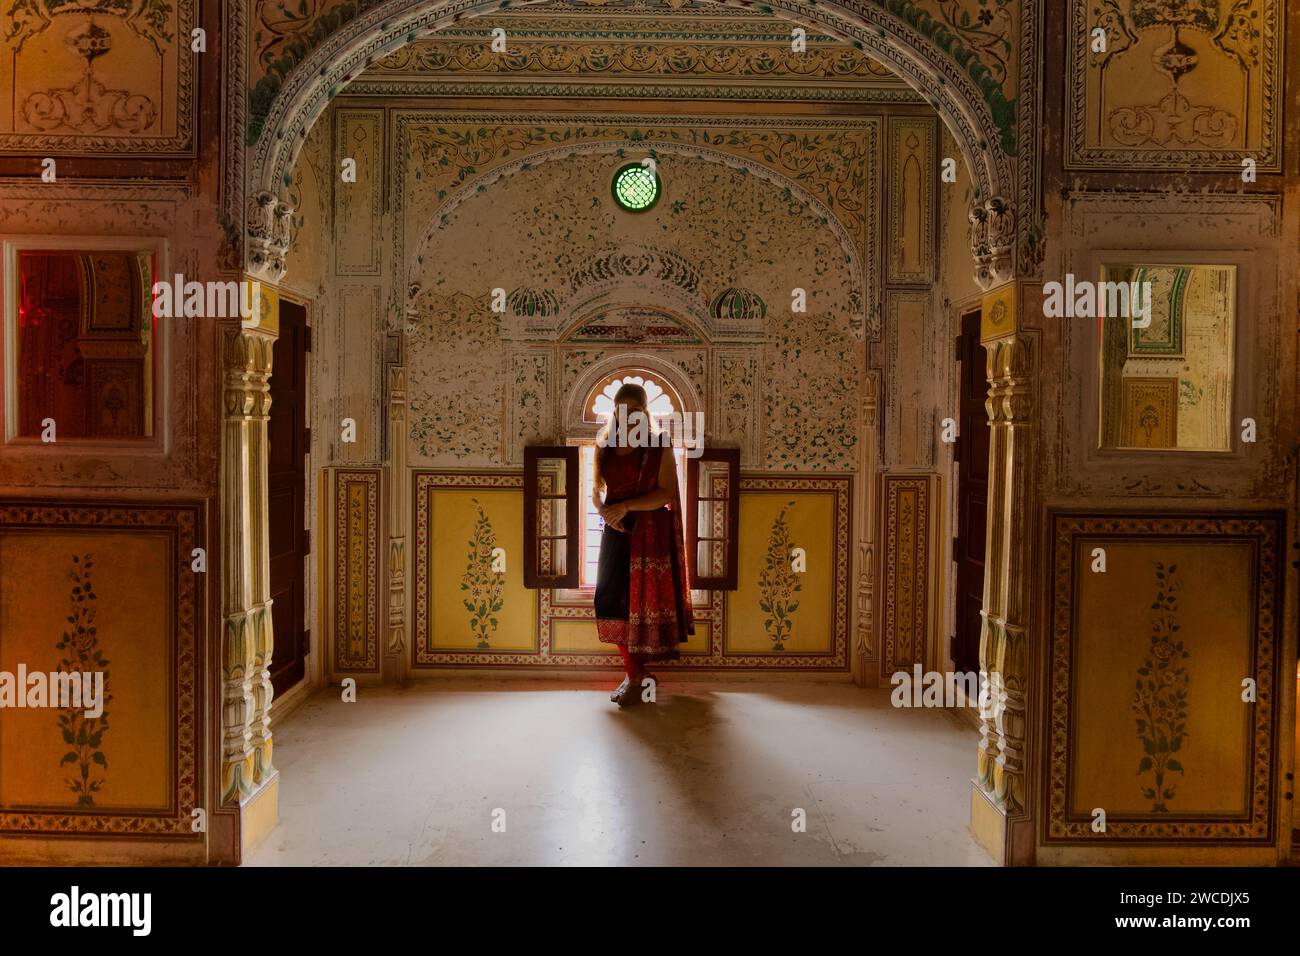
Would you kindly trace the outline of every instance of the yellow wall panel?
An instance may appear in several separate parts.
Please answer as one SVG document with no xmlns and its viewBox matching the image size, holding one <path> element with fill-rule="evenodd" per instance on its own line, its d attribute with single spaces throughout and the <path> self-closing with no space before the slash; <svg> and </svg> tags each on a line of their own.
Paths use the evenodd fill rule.
<svg viewBox="0 0 1300 956">
<path fill-rule="evenodd" d="M 1047 842 L 1080 843 L 1141 839 L 1195 842 L 1267 842 L 1276 825 L 1274 789 L 1276 729 L 1282 687 L 1279 665 L 1282 513 L 1057 514 L 1054 519 L 1053 590 Z M 1105 832 L 1092 828 L 1097 809 L 1106 811 Z M 1254 699 L 1243 699 L 1243 680 L 1254 680 Z"/>
<path fill-rule="evenodd" d="M 581 653 L 585 654 L 596 653 L 606 653 L 618 660 L 618 654 L 614 645 L 601 643 L 597 637 L 596 622 L 592 620 L 554 619 L 552 623 L 552 653 L 566 654 Z"/>
<path fill-rule="evenodd" d="M 73 664 L 73 672 L 105 672 L 105 696 L 111 697 L 99 718 L 86 718 L 84 710 L 73 710 L 74 720 L 99 742 L 83 752 L 64 741 L 59 708 L 5 708 L 0 714 L 0 806 L 75 807 L 83 794 L 92 806 L 108 809 L 166 810 L 170 804 L 172 758 L 167 693 L 173 665 L 170 601 L 159 599 L 173 589 L 169 540 L 165 534 L 9 532 L 0 537 L 0 670 L 15 675 L 22 663 L 28 674 L 58 672 L 70 651 L 55 646 L 69 629 L 68 616 L 76 616 L 95 632 L 84 640 L 89 654 L 100 653 L 107 666 Z M 90 586 L 83 601 L 76 601 L 74 571 Z M 67 753 L 77 753 L 78 759 L 63 763 Z M 82 756 L 88 760 L 83 784 Z"/>
<path fill-rule="evenodd" d="M 438 650 L 529 651 L 536 646 L 535 595 L 523 586 L 523 515 L 522 492 L 515 489 L 430 489 L 429 494 L 431 531 L 427 580 L 431 595 L 429 646 Z M 504 548 L 505 573 L 499 576 L 492 572 L 492 548 Z M 475 612 L 466 607 L 467 600 L 475 605 Z"/>
<path fill-rule="evenodd" d="M 742 493 L 740 504 L 740 547 L 737 591 L 727 594 L 727 653 L 775 654 L 786 653 L 832 653 L 834 644 L 835 554 L 835 496 L 825 493 L 777 491 Z M 791 548 L 802 548 L 806 555 L 806 570 L 800 573 L 792 570 Z"/>
</svg>

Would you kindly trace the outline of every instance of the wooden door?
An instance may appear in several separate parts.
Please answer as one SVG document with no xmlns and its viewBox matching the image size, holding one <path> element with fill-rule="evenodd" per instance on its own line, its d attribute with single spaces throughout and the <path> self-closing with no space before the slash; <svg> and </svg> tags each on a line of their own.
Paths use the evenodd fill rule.
<svg viewBox="0 0 1300 956">
<path fill-rule="evenodd" d="M 274 647 L 270 672 L 276 698 L 304 678 L 309 635 L 305 631 L 305 560 L 310 546 L 305 524 L 306 462 L 308 439 L 306 428 L 306 359 L 308 331 L 304 306 L 280 299 L 280 335 L 274 346 L 272 372 L 269 383 L 271 402 L 268 426 L 268 487 L 270 587 L 273 604 Z"/>
<path fill-rule="evenodd" d="M 956 632 L 953 638 L 953 659 L 957 671 L 978 671 L 985 566 L 990 432 L 985 404 L 987 396 L 987 377 L 984 348 L 980 343 L 980 312 L 976 310 L 961 316 L 961 332 L 957 345 L 960 374 L 958 461 L 958 498 L 957 533 L 954 542 L 954 556 L 957 566 Z"/>
</svg>

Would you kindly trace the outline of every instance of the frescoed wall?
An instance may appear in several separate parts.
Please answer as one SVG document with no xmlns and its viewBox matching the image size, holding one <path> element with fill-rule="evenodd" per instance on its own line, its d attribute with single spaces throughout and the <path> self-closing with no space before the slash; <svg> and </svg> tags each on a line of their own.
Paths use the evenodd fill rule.
<svg viewBox="0 0 1300 956">
<path fill-rule="evenodd" d="M 521 655 L 538 653 L 537 593 L 523 586 L 523 505 L 521 477 L 513 475 L 474 477 L 417 473 L 415 480 L 415 633 L 414 662 L 417 666 L 437 662 L 439 653 L 472 651 L 484 657 L 494 654 Z"/>
<path fill-rule="evenodd" d="M 447 214 L 427 243 L 412 244 L 417 260 L 406 317 L 412 462 L 468 466 L 518 460 L 520 439 L 536 441 L 565 430 L 561 409 L 582 370 L 623 348 L 652 346 L 648 340 L 631 341 L 627 325 L 602 335 L 604 347 L 592 347 L 595 328 L 621 306 L 655 306 L 684 315 L 687 327 L 663 343 L 703 395 L 714 393 L 709 345 L 759 343 L 761 393 L 752 381 L 746 404 L 760 401 L 760 465 L 776 468 L 853 467 L 863 328 L 860 260 L 866 244 L 867 219 L 860 214 L 853 233 L 836 232 L 822 211 L 789 196 L 789 188 L 722 161 L 669 153 L 671 136 L 659 133 L 666 142 L 657 164 L 665 193 L 656 209 L 632 218 L 609 202 L 609 182 L 641 137 L 634 130 L 584 131 L 582 137 L 621 137 L 590 155 L 529 163 L 482 193 L 473 193 Z M 504 362 L 511 341 L 532 344 L 572 341 L 551 350 L 553 372 L 534 386 L 546 397 L 532 430 L 502 437 L 501 420 L 511 397 Z M 491 289 L 532 290 L 555 310 L 523 329 L 523 298 L 503 317 L 491 309 Z M 861 165 L 848 175 L 861 184 L 869 174 L 873 125 L 823 134 L 828 152 L 845 139 Z M 447 152 L 428 143 L 421 149 L 422 189 L 434 190 L 428 172 L 443 163 Z M 762 157 L 770 132 L 723 129 L 723 139 L 756 136 L 747 149 Z M 791 288 L 805 290 L 807 315 L 789 322 Z M 731 288 L 745 289 L 752 297 L 744 312 L 723 304 Z M 414 212 L 413 237 L 429 228 L 426 213 Z M 412 210 L 427 209 L 423 191 L 409 195 Z M 741 441 L 752 436 L 714 433 L 716 442 Z M 646 264 L 625 264 L 615 257 L 635 257 Z M 454 126 L 442 135 L 450 141 L 460 134 Z M 576 349 L 577 332 L 590 343 Z M 547 141 L 565 139 L 557 130 Z"/>
<path fill-rule="evenodd" d="M 287 289 L 312 303 L 311 393 L 317 647 L 336 673 L 371 676 L 416 609 L 417 475 L 517 478 L 522 443 L 563 437 L 571 388 L 619 350 L 650 351 L 690 381 L 720 440 L 742 447 L 746 480 L 781 484 L 743 494 L 745 540 L 771 543 L 781 504 L 795 545 L 845 495 L 847 544 L 817 540 L 807 554 L 846 575 L 843 626 L 838 595 L 814 627 L 808 591 L 768 582 L 793 624 L 777 652 L 752 566 L 738 593 L 709 599 L 683 665 L 847 669 L 854 653 L 872 678 L 945 638 L 951 450 L 934 437 L 956 390 L 949 350 L 957 306 L 979 297 L 970 266 L 1005 257 L 987 327 L 1006 339 L 989 353 L 990 413 L 1017 445 L 994 451 L 1011 480 L 1017 524 L 990 522 L 1008 559 L 1024 696 L 990 738 L 1012 783 L 1001 789 L 1016 862 L 1143 861 L 1144 851 L 1205 852 L 1215 862 L 1276 859 L 1293 812 L 1278 782 L 1293 760 L 1277 750 L 1269 804 L 1259 804 L 1241 726 L 1224 702 L 1190 735 L 1166 815 L 1147 805 L 1139 735 L 1107 710 L 1083 709 L 1073 747 L 1084 771 L 1105 776 L 1130 841 L 1070 841 L 1093 793 L 1076 791 L 1056 814 L 1045 673 L 1036 670 L 1057 588 L 1045 510 L 1175 510 L 1209 526 L 1246 506 L 1294 512 L 1295 165 L 1287 160 L 1284 103 L 1295 101 L 1297 12 L 1278 0 L 1069 2 L 1061 18 L 1027 0 L 903 0 L 859 5 L 869 28 L 824 3 L 816 12 L 861 47 L 811 32 L 809 60 L 789 57 L 789 21 L 758 9 L 665 0 L 570 0 L 465 19 L 450 32 L 311 73 L 326 109 L 304 126 L 266 127 L 277 97 L 321 42 L 378 15 L 375 0 L 94 2 L 23 1 L 0 27 L 0 228 L 7 236 L 147 240 L 168 269 L 191 278 L 238 277 L 259 188 L 272 188 L 292 211 Z M 221 606 L 221 583 L 241 582 L 239 542 L 258 536 L 258 483 L 234 471 L 221 497 L 223 466 L 258 471 L 267 341 L 200 321 L 161 326 L 160 428 L 146 451 L 0 444 L 0 487 L 60 550 L 41 557 L 42 604 L 21 588 L 0 592 L 3 607 L 62 621 L 68 563 L 84 532 L 152 564 L 145 524 L 160 498 L 191 501 L 204 516 L 193 540 L 215 559 L 194 600 L 206 642 L 195 654 L 204 694 L 165 690 L 174 719 L 115 696 L 101 748 L 69 761 L 103 783 L 94 809 L 66 812 L 69 794 L 23 790 L 0 756 L 0 792 L 40 806 L 5 811 L 4 823 L 30 839 L 0 841 L 6 863 L 19 846 L 42 860 L 239 859 L 239 825 L 218 787 L 224 770 L 253 759 L 222 737 L 222 697 L 239 699 L 231 740 L 266 731 L 264 700 L 237 649 L 257 644 L 259 608 Z M 1094 276 L 1105 261 L 1234 267 L 1237 341 L 1226 452 L 1100 447 L 1096 325 L 1042 321 L 1037 285 L 1068 273 Z M 1100 645 L 1139 668 L 1136 646 L 1156 653 L 1147 619 L 1156 561 L 1191 575 L 1211 546 L 1128 522 L 1114 556 L 1135 568 L 1126 581 L 1080 577 L 1073 647 Z M 432 667 L 474 660 L 594 666 L 608 661 L 579 602 L 530 592 L 537 616 L 528 652 L 482 648 L 455 600 L 438 599 Z M 107 651 L 115 682 L 144 681 L 186 630 L 158 631 L 151 610 L 178 600 L 149 575 L 127 582 L 101 557 L 92 568 L 103 641 L 121 641 L 110 622 L 138 609 L 148 623 L 148 666 L 130 648 Z M 618 153 L 653 145 L 665 167 L 666 197 L 650 216 L 629 224 L 571 199 L 605 197 Z M 929 95 L 970 82 L 979 119 L 943 100 L 944 127 L 919 92 L 869 57 L 876 43 L 909 49 Z M 1217 594 L 1206 618 L 1243 636 L 1249 602 L 1238 547 L 1222 576 L 1179 586 Z M 472 500 L 437 499 L 458 530 L 438 559 L 460 587 L 480 520 Z M 1240 669 L 1245 638 L 1188 658 L 1189 694 Z M 163 771 L 161 734 L 183 732 L 182 702 L 193 698 L 202 739 Z M 924 561 L 937 563 L 929 618 L 885 580 L 916 577 Z M 492 22 L 530 33 L 519 56 L 485 62 L 480 55 Z M 1128 692 L 1094 659 L 1085 659 L 1065 695 Z M 188 753 L 199 754 L 208 794 L 169 789 L 167 812 L 151 817 Z M 92 845 L 35 840 L 53 813 L 99 833 Z M 487 485 L 478 501 L 497 536 L 509 522 L 511 490 Z M 249 176 L 267 141 L 298 153 L 267 184 Z M 1217 781 L 1191 770 L 1212 734 L 1233 771 Z M 64 522 L 62 508 L 118 508 L 121 528 Z M 204 841 L 192 836 L 182 813 L 201 798 L 216 822 Z M 692 33 L 673 56 L 633 54 L 666 32 Z M 1273 714 L 1294 724 L 1294 680 L 1272 688 Z M 1294 614 L 1282 626 L 1279 660 L 1294 666 Z M 140 747 L 122 750 L 120 729 L 151 720 Z M 489 272 L 509 296 L 510 310 L 491 314 Z M 472 11 L 469 0 L 454 9 L 405 4 L 414 17 Z M 794 285 L 811 294 L 804 321 L 788 311 Z M 49 659 L 51 644 L 27 634 L 22 653 Z M 664 108 L 648 117 L 635 101 L 651 87 Z M 335 538 L 347 542 L 342 566 L 322 557 Z M 934 176 L 944 158 L 958 159 L 956 183 Z M 1111 733 L 1128 742 L 1115 757 L 1095 743 Z M 39 179 L 42 157 L 58 160 L 57 181 Z M 972 225 L 1000 197 L 1014 208 Z M 1094 54 L 1088 40 L 1100 24 L 1109 49 Z M 191 48 L 193 27 L 206 27 L 207 53 Z M 358 441 L 340 440 L 341 419 L 356 421 Z M 1119 632 L 1101 611 L 1143 624 Z M 340 179 L 342 159 L 356 160 L 356 182 Z M 1259 181 L 1242 181 L 1242 159 L 1256 162 Z M 1257 423 L 1257 441 L 1240 440 L 1242 419 Z"/>
</svg>

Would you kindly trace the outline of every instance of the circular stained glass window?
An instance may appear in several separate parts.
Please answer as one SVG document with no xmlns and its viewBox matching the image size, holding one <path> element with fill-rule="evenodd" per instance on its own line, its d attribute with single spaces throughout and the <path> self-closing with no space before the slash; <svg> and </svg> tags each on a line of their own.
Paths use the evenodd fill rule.
<svg viewBox="0 0 1300 956">
<path fill-rule="evenodd" d="M 612 188 L 614 199 L 620 207 L 632 212 L 646 211 L 654 206 L 660 195 L 660 182 L 657 173 L 638 162 L 626 165 L 618 170 L 614 178 Z"/>
</svg>

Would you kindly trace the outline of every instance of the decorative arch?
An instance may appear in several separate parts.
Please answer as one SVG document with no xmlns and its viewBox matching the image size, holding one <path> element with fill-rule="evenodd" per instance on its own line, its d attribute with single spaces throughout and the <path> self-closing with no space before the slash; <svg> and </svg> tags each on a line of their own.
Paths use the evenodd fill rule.
<svg viewBox="0 0 1300 956">
<path fill-rule="evenodd" d="M 628 349 L 606 357 L 588 367 L 576 380 L 562 403 L 562 425 L 567 437 L 590 437 L 586 432 L 595 433 L 595 428 L 585 429 L 577 423 L 583 423 L 586 403 L 595 390 L 611 376 L 623 370 L 633 369 L 645 372 L 667 386 L 678 412 L 691 413 L 703 410 L 702 390 L 685 371 L 655 353 L 632 349 Z"/>
<path fill-rule="evenodd" d="M 1013 197 L 1017 195 L 1015 106 L 1005 99 L 972 48 L 912 0 L 831 0 L 816 6 L 793 0 L 715 0 L 721 4 L 748 8 L 757 6 L 779 18 L 841 38 L 885 64 L 928 99 L 953 132 L 975 183 L 975 203 L 970 213 L 972 246 L 978 280 L 986 287 L 1012 278 L 1016 227 Z M 432 8 L 422 0 L 380 0 L 325 35 L 280 80 L 274 88 L 253 91 L 245 218 L 245 261 L 249 273 L 277 282 L 285 274 L 292 208 L 283 198 L 283 186 L 310 128 L 344 86 L 380 57 L 449 25 L 510 6 L 529 6 L 546 0 L 454 0 Z"/>
<path fill-rule="evenodd" d="M 990 388 L 989 547 L 980 669 L 1000 680 L 1007 698 L 997 718 L 983 717 L 978 776 L 972 803 L 972 828 L 1000 859 L 1025 859 L 1024 841 L 1033 833 L 1028 776 L 1033 711 L 1031 678 L 1033 605 L 1027 572 L 1034 533 L 1033 489 L 1035 434 L 1042 429 L 1034 408 L 1039 341 L 1021 329 L 1022 286 L 1009 280 L 1041 268 L 1041 213 L 1034 125 L 1038 117 L 1042 5 L 1029 0 L 1008 0 L 1019 10 L 1019 105 L 1008 101 L 977 53 L 920 5 L 943 5 L 941 0 L 713 0 L 723 5 L 752 8 L 841 39 L 886 65 L 927 99 L 951 130 L 973 179 L 970 238 L 977 279 L 984 288 L 1003 287 L 985 297 L 985 308 L 1001 307 L 1003 324 L 985 327 Z M 247 7 L 238 0 L 225 5 L 223 36 L 230 37 L 231 122 L 235 130 L 249 129 L 246 149 L 231 148 L 225 169 L 229 244 L 236 249 L 242 221 L 243 261 L 251 276 L 277 282 L 285 275 L 292 206 L 286 199 L 286 179 L 312 125 L 345 86 L 378 58 L 456 22 L 505 9 L 545 3 L 535 0 L 354 0 L 332 8 L 313 34 L 295 38 L 291 57 L 278 64 L 273 87 L 257 87 L 246 101 Z M 270 772 L 270 688 L 248 691 L 248 642 L 235 639 L 252 623 L 269 640 L 269 594 L 248 572 L 265 555 L 267 536 L 265 403 L 274 326 L 230 330 L 222 354 L 225 379 L 242 385 L 247 401 L 226 403 L 221 479 L 226 562 L 221 581 L 230 604 L 223 609 L 227 713 L 224 740 L 260 740 L 268 761 L 257 782 Z M 408 631 L 405 621 L 407 496 L 393 493 L 389 498 L 390 619 L 385 668 L 400 678 Z M 653 369 L 678 385 L 681 396 L 703 394 L 680 370 L 651 355 L 629 349 L 584 372 L 587 377 L 630 364 Z M 389 428 L 403 429 L 406 415 L 405 368 L 392 366 L 388 383 Z M 250 757 L 236 746 L 223 753 L 223 779 L 239 780 Z M 397 441 L 386 464 L 391 476 L 405 475 L 405 444 Z M 878 399 L 871 390 L 862 413 L 874 428 Z M 586 377 L 572 391 L 580 401 L 594 382 Z"/>
<path fill-rule="evenodd" d="M 413 251 L 404 256 L 407 273 L 408 299 L 419 293 L 419 266 L 424 258 L 429 257 L 429 248 L 452 211 L 471 198 L 483 194 L 488 187 L 527 168 L 534 168 L 544 163 L 585 155 L 601 156 L 628 153 L 652 152 L 658 155 L 680 155 L 715 163 L 747 172 L 788 193 L 820 217 L 834 235 L 849 262 L 849 268 L 857 283 L 850 300 L 853 311 L 851 319 L 854 331 L 860 338 L 867 323 L 865 305 L 869 300 L 866 271 L 861 253 L 845 226 L 831 208 L 798 182 L 762 163 L 706 147 L 657 141 L 635 141 L 627 139 L 611 139 L 557 147 L 517 156 L 509 162 L 495 167 L 466 182 L 446 198 L 430 215 Z M 705 304 L 714 290 L 701 290 Z M 591 293 L 598 294 L 601 286 L 591 284 Z M 874 339 L 879 330 L 873 327 L 870 334 Z"/>
</svg>

